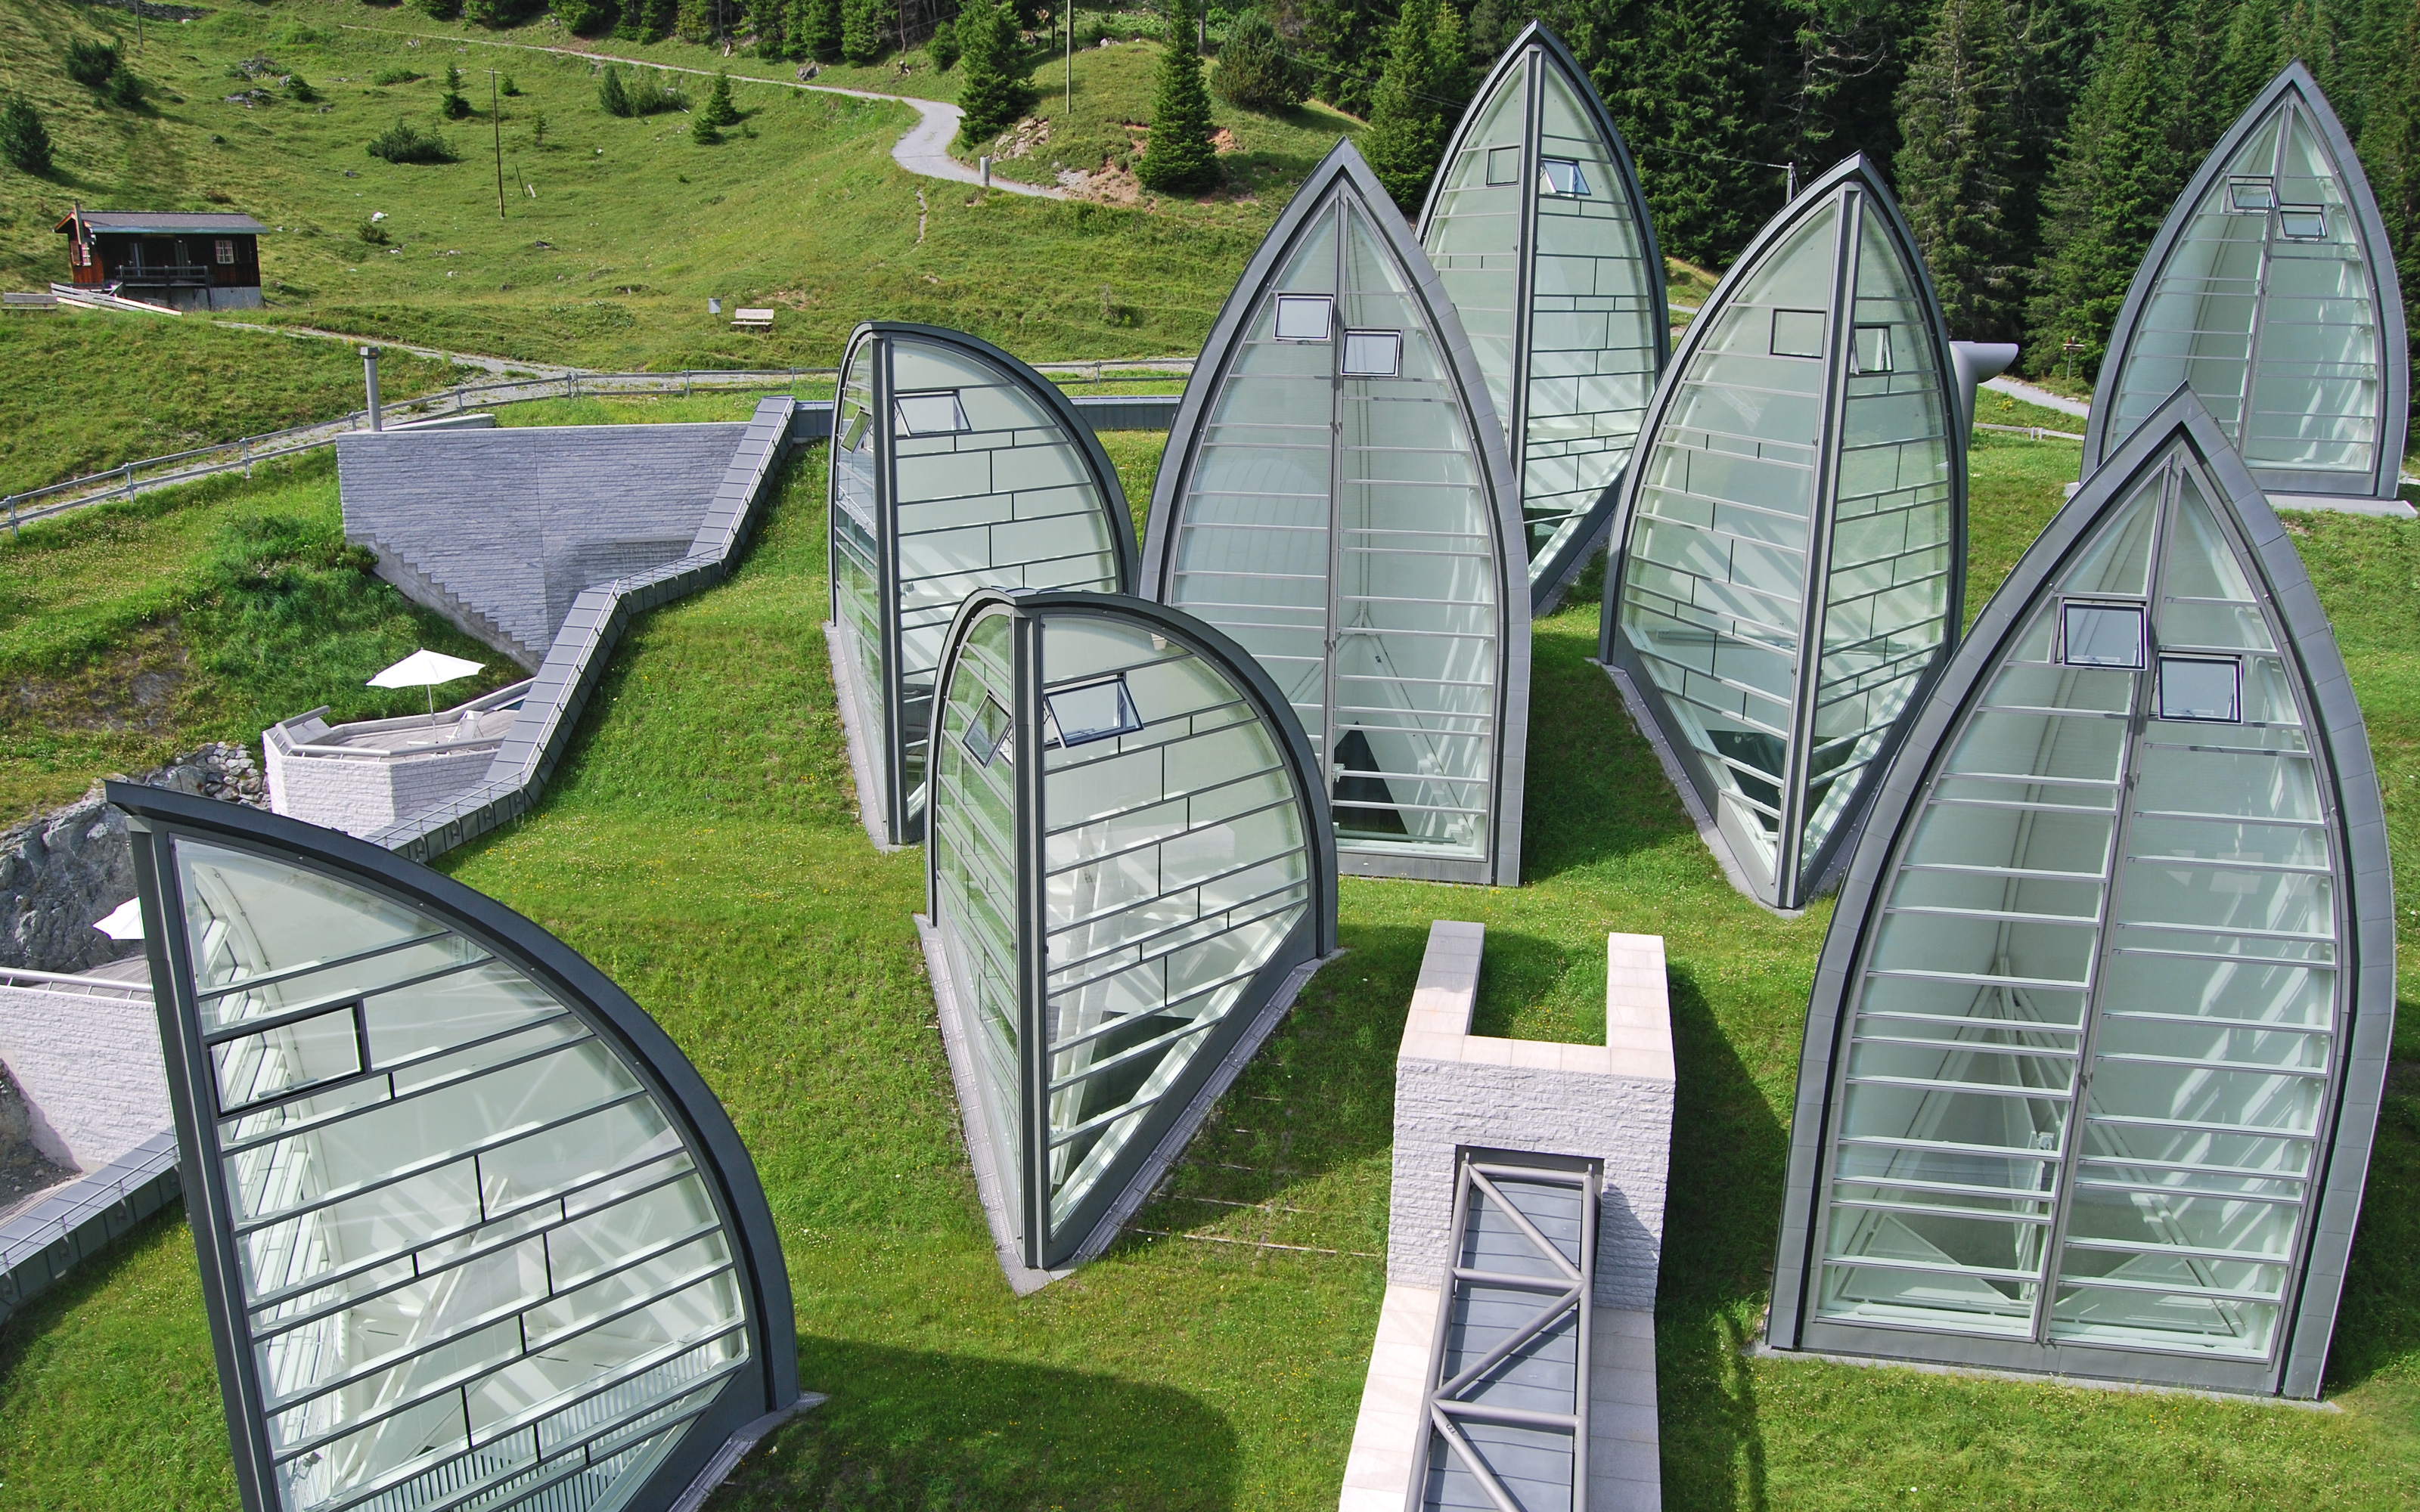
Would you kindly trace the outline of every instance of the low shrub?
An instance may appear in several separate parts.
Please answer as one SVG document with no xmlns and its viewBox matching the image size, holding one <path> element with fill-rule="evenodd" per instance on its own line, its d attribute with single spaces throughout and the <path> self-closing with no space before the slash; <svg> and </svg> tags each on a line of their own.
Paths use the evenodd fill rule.
<svg viewBox="0 0 2420 1512">
<path fill-rule="evenodd" d="M 635 78 L 627 90 L 631 115 L 641 116 L 689 109 L 689 100 L 677 87 L 669 82 L 669 75 L 659 75 L 654 78 Z"/>
<path fill-rule="evenodd" d="M 362 242 L 371 245 L 387 245 L 393 240 L 386 229 L 374 218 L 365 218 L 356 228 L 356 235 Z"/>
<path fill-rule="evenodd" d="M 146 100 L 147 87 L 143 81 L 131 70 L 121 68 L 113 74 L 106 93 L 109 100 L 122 108 L 135 111 L 143 108 Z"/>
<path fill-rule="evenodd" d="M 425 131 L 399 117 L 395 126 L 371 140 L 365 147 L 369 155 L 396 164 L 445 164 L 459 161 L 458 155 L 445 139 L 434 132 Z"/>
<path fill-rule="evenodd" d="M 621 19 L 622 11 L 617 0 L 558 0 L 556 13 L 567 29 L 578 36 L 596 37 L 613 31 Z"/>
<path fill-rule="evenodd" d="M 375 85 L 386 86 L 412 83 L 424 78 L 424 74 L 403 68 L 397 67 L 382 69 L 372 76 L 370 82 Z"/>
<path fill-rule="evenodd" d="M 52 144 L 37 110 L 22 97 L 12 96 L 5 106 L 0 106 L 0 156 L 21 171 L 39 177 L 48 177 L 54 166 Z"/>
<path fill-rule="evenodd" d="M 1300 105 L 1311 90 L 1311 71 L 1292 54 L 1268 10 L 1255 8 L 1236 20 L 1229 28 L 1210 81 L 1211 90 L 1228 102 L 1257 111 L 1272 111 Z"/>
<path fill-rule="evenodd" d="M 281 87 L 284 93 L 298 102 L 316 102 L 321 99 L 320 93 L 298 73 L 287 75 Z"/>
<path fill-rule="evenodd" d="M 927 43 L 926 49 L 937 69 L 947 72 L 959 58 L 961 53 L 954 18 L 945 18 L 937 26 Z"/>
<path fill-rule="evenodd" d="M 65 71 L 73 82 L 96 89 L 103 88 L 120 67 L 121 53 L 115 43 L 75 39 L 69 43 L 63 57 Z"/>
</svg>

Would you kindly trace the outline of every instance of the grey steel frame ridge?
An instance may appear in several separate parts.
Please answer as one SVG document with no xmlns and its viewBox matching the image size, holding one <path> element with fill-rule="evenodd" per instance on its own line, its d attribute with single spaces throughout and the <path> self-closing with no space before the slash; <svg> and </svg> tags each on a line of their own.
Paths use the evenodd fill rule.
<svg viewBox="0 0 2420 1512">
<path fill-rule="evenodd" d="M 1664 262 L 1650 206 L 1625 142 L 1586 72 L 1558 35 L 1543 20 L 1530 20 L 1475 91 L 1444 152 L 1424 200 L 1416 227 L 1416 238 L 1424 247 L 1450 168 L 1478 122 L 1478 106 L 1493 95 L 1505 76 L 1517 69 L 1526 74 L 1524 144 L 1540 140 L 1539 73 L 1548 67 L 1560 71 L 1609 148 L 1617 168 L 1618 186 L 1641 234 L 1644 258 L 1663 305 L 1651 324 L 1655 335 L 1655 363 L 1659 378 L 1672 362 L 1668 301 L 1665 292 Z M 1507 457 L 1516 496 L 1526 487 L 1527 361 L 1529 356 L 1538 197 L 1538 169 L 1533 162 L 1521 177 L 1520 252 L 1515 268 L 1515 350 L 1512 415 L 1501 417 L 1507 439 Z M 1551 613 L 1598 545 L 1606 540 L 1623 481 L 1619 474 L 1604 489 L 1558 552 L 1530 569 L 1532 615 Z M 1624 472 L 1636 465 L 1639 445 L 1635 442 Z M 1649 435 L 1643 420 L 1639 443 Z"/>
<path fill-rule="evenodd" d="M 2298 58 L 2289 62 L 2211 149 L 2172 205 L 2136 270 L 2114 325 L 2101 371 L 2114 392 L 2104 400 L 2097 390 L 2086 421 L 2081 465 L 2085 478 L 2108 461 L 2118 377 L 2124 366 L 2154 285 L 2191 225 L 2199 202 L 2226 177 L 2229 162 L 2288 94 L 2292 95 L 2317 131 L 2342 179 L 2380 318 L 2380 412 L 2374 470 L 2366 488 L 2348 488 L 2346 472 L 2257 470 L 2272 479 L 2263 489 L 2286 495 L 2397 501 L 2412 402 L 2409 337 L 2394 252 L 2358 152 L 2307 67 Z M 2239 431 L 2250 423 L 2249 406 L 2257 367 L 2257 312 L 2252 349 L 2246 356 L 2245 413 L 2238 420 Z"/>
<path fill-rule="evenodd" d="M 1070 439 L 1083 448 L 1109 518 L 1122 590 L 1130 590 L 1138 580 L 1138 557 L 1129 508 L 1119 475 L 1094 430 L 1063 391 L 1017 357 L 970 333 L 915 322 L 876 320 L 861 322 L 852 333 L 841 359 L 838 382 L 845 388 L 853 359 L 865 342 L 881 342 L 872 371 L 876 454 L 890 457 L 875 468 L 877 590 L 882 601 L 881 688 L 876 691 L 884 709 L 886 737 L 879 745 L 851 731 L 851 755 L 861 747 L 867 763 L 882 763 L 882 808 L 860 795 L 870 836 L 877 847 L 889 852 L 921 841 L 923 816 L 908 813 L 903 786 L 905 757 L 899 734 L 901 717 L 898 530 L 895 510 L 896 465 L 891 338 L 906 337 L 960 349 L 997 365 L 1035 393 Z M 833 526 L 827 517 L 828 625 L 839 625 L 839 580 Z M 838 512 L 839 470 L 835 460 L 828 485 L 827 512 Z M 832 412 L 832 444 L 837 448 L 840 396 L 836 392 Z M 832 646 L 837 674 L 839 656 L 837 640 Z M 885 831 L 873 831 L 877 816 Z"/>
<path fill-rule="evenodd" d="M 1491 829 L 1481 860 L 1465 860 L 1337 848 L 1339 869 L 1350 874 L 1497 886 L 1519 885 L 1531 657 L 1529 596 L 1519 498 L 1506 457 L 1502 429 L 1459 318 L 1436 274 L 1385 190 L 1349 138 L 1341 138 L 1283 208 L 1223 302 L 1187 382 L 1155 485 L 1141 557 L 1140 595 L 1164 602 L 1169 594 L 1182 491 L 1194 468 L 1206 409 L 1268 282 L 1315 226 L 1316 213 L 1345 193 L 1357 198 L 1411 281 L 1404 294 L 1419 306 L 1444 353 L 1446 374 L 1471 428 L 1487 515 L 1493 525 L 1499 630 Z M 1332 626 L 1335 587 L 1332 570 L 1327 589 Z M 1318 785 L 1326 808 L 1327 774 L 1322 769 Z M 1333 518 L 1335 482 L 1331 471 L 1329 508 Z"/>
<path fill-rule="evenodd" d="M 1578 1510 L 1588 1506 L 1596 1253 L 1602 1163 L 1568 1157 L 1466 1149 L 1458 1151 L 1447 1266 L 1440 1285 L 1406 1492 L 1406 1512 L 1427 1512 L 1432 1447 L 1440 1439 L 1499 1512 L 1524 1512 L 1519 1503 L 1488 1469 L 1454 1421 L 1461 1415 L 1573 1434 L 1570 1505 Z M 1568 1318 L 1572 1319 L 1575 1348 L 1574 1404 L 1569 1415 L 1475 1406 L 1459 1401 L 1458 1392 L 1481 1383 L 1501 1365 Z M 1458 1288 L 1471 1284 L 1512 1285 L 1535 1291 L 1545 1305 L 1450 1381 L 1443 1377 Z M 1568 1273 L 1559 1285 L 1541 1277 L 1508 1276 L 1466 1269 L 1459 1261 L 1469 1226 L 1474 1185 L 1495 1199 L 1536 1250 Z M 1578 1234 L 1581 1253 L 1575 1266 L 1492 1182 L 1505 1179 L 1575 1187 L 1579 1202 Z"/>
<path fill-rule="evenodd" d="M 1317 967 L 1339 953 L 1336 842 L 1316 760 L 1291 705 L 1259 662 L 1223 633 L 1179 609 L 1140 597 L 1086 591 L 980 589 L 967 596 L 952 625 L 936 680 L 937 720 L 972 627 L 990 611 L 1005 608 L 1016 616 L 1011 653 L 1021 708 L 1013 712 L 1016 866 L 1019 1076 L 1019 1150 L 997 1150 L 973 1082 L 974 1024 L 958 997 L 939 939 L 939 846 L 924 846 L 925 918 L 934 937 L 926 946 L 947 1038 L 963 1043 L 969 1073 L 958 1076 L 956 1044 L 952 1058 L 970 1154 L 979 1176 L 1012 1159 L 1030 1174 L 1016 1184 L 1026 1210 L 1020 1216 L 1023 1273 L 1010 1267 L 1012 1286 L 1028 1292 L 1104 1253 L 1207 1115 L 1211 1103 L 1266 1036 Z M 1227 1018 L 1236 1028 L 1211 1038 L 1219 1054 L 1196 1053 L 1172 1083 L 1144 1110 L 1129 1146 L 1150 1151 L 1134 1176 L 1121 1181 L 1101 1180 L 1058 1224 L 1050 1222 L 1047 1184 L 1031 1178 L 1050 1149 L 1046 1109 L 1050 1092 L 1048 1041 L 1040 1025 L 1050 996 L 1040 894 L 1045 780 L 1039 702 L 1047 685 L 1035 674 L 1043 616 L 1134 619 L 1218 669 L 1255 705 L 1301 798 L 1308 866 L 1304 917 L 1254 975 Z M 1053 1254 L 1043 1246 L 1053 1230 L 1080 1236 Z M 994 1224 L 1003 1266 L 1009 1266 L 1007 1236 Z"/>
<path fill-rule="evenodd" d="M 145 930 L 188 1202 L 240 1493 L 246 1512 L 280 1512 L 274 1456 L 265 1428 L 270 1399 L 238 1316 L 247 1309 L 226 1175 L 214 1134 L 205 1141 L 204 1102 L 214 1087 L 209 1050 L 196 1035 L 201 1022 L 171 841 L 179 835 L 273 860 L 301 861 L 443 924 L 557 995 L 621 1060 L 673 1123 L 730 1242 L 751 1352 L 703 1409 L 668 1420 L 659 1431 L 680 1434 L 642 1483 L 616 1490 L 615 1505 L 642 1510 L 673 1506 L 729 1440 L 767 1416 L 807 1405 L 799 1385 L 793 1298 L 775 1224 L 750 1156 L 719 1100 L 664 1030 L 600 969 L 533 922 L 489 897 L 366 841 L 263 811 L 113 780 L 105 795 L 128 813 Z M 513 1506 L 554 1485 L 542 1458 L 522 1468 L 540 1473 L 537 1481 L 488 1505 Z"/>
<path fill-rule="evenodd" d="M 2294 547 L 2241 455 L 2190 390 L 2180 388 L 2138 427 L 2049 524 L 1979 616 L 1892 760 L 1847 872 L 1816 970 L 1800 1064 L 1766 1341 L 1776 1351 L 1862 1355 L 1917 1363 L 2303 1398 L 2318 1397 L 2382 1103 L 2395 1012 L 2395 913 L 2383 806 L 2359 706 L 2327 618 Z M 2209 501 L 2224 530 L 2241 529 L 2257 581 L 2287 632 L 2278 653 L 2297 666 L 2313 700 L 2312 743 L 2336 779 L 2330 822 L 2343 849 L 2350 898 L 2337 901 L 2347 956 L 2337 966 L 2346 1023 L 2336 1034 L 2336 1103 L 2320 1118 L 2302 1269 L 2283 1296 L 2274 1361 L 2215 1361 L 2144 1349 L 1959 1335 L 1880 1323 L 1815 1323 L 1808 1315 L 1820 1261 L 1816 1217 L 1835 1109 L 1831 1093 L 1854 1011 L 1852 998 L 1904 832 L 1948 751 L 1945 747 L 2040 599 L 2151 465 L 2179 439 L 2225 497 Z M 2047 1262 L 2040 1286 L 2054 1289 L 2059 1278 Z M 2082 1123 L 2084 1089 L 2077 1089 L 2072 1119 Z"/>
<path fill-rule="evenodd" d="M 1951 338 L 1920 246 L 1877 169 L 1860 152 L 1844 159 L 1805 188 L 1752 239 L 1705 300 L 1651 399 L 1631 466 L 1625 469 L 1611 526 L 1602 606 L 1598 658 L 1651 714 L 1674 759 L 1692 774 L 1699 771 L 1692 743 L 1671 722 L 1666 700 L 1620 630 L 1623 571 L 1644 475 L 1640 463 L 1681 393 L 1683 375 L 1711 334 L 1720 305 L 1802 222 L 1840 190 L 1846 198 L 1837 233 L 1826 398 L 1819 434 L 1800 616 L 1801 632 L 1792 699 L 1797 728 L 1779 783 L 1781 809 L 1773 896 L 1755 899 L 1771 910 L 1792 918 L 1838 881 L 1869 815 L 1882 775 L 1961 643 L 1969 539 L 1966 409 L 1972 396 L 1950 393 L 1944 417 L 1951 493 L 1945 636 L 1873 760 L 1868 762 L 1838 821 L 1810 860 L 1802 856 L 1805 791 L 1814 745 L 1811 712 L 1818 687 L 1838 471 L 1837 447 L 1847 393 L 1846 366 L 1855 330 L 1854 280 L 1859 235 L 1869 216 L 1880 224 L 1915 273 L 1940 381 L 1959 389 Z M 1724 841 L 1720 859 L 1729 877 L 1751 874 Z M 1710 818 L 1716 810 L 1709 795 L 1700 795 Z"/>
</svg>

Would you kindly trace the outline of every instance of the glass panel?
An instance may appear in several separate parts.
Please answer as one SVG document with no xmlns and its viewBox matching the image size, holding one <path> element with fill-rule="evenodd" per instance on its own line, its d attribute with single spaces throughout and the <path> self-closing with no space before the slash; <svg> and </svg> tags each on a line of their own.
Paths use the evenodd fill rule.
<svg viewBox="0 0 2420 1512">
<path fill-rule="evenodd" d="M 2144 611 L 2138 608 L 2070 603 L 2063 608 L 2062 660 L 2069 665 L 2140 669 L 2144 666 Z"/>
<path fill-rule="evenodd" d="M 1043 704 L 1059 746 L 1071 747 L 1143 729 L 1145 723 L 1130 697 L 1124 673 L 1109 680 L 1046 692 Z"/>
<path fill-rule="evenodd" d="M 890 717 L 885 668 L 892 612 L 882 591 L 883 532 L 878 524 L 880 458 L 871 422 L 879 339 L 865 337 L 854 343 L 838 393 L 835 444 L 831 460 L 830 517 L 834 625 L 849 676 L 847 717 L 865 749 L 871 770 L 863 776 L 880 789 L 891 780 L 892 765 L 887 756 L 896 737 Z M 888 813 L 891 795 L 880 791 L 863 795 L 877 813 Z"/>
<path fill-rule="evenodd" d="M 1143 1124 L 1139 1113 L 1169 1092 L 1302 918 L 1311 898 L 1309 837 L 1273 732 L 1239 711 L 1244 694 L 1210 665 L 1148 629 L 1089 617 L 1061 616 L 1045 621 L 1044 666 L 1078 678 L 1099 666 L 1122 666 L 1143 722 L 1094 743 L 1047 753 L 1044 914 L 1049 943 L 1049 1188 L 1054 1227 L 1092 1193 Z"/>
<path fill-rule="evenodd" d="M 706 1375 L 630 1376 L 639 1352 L 714 1350 L 718 1372 L 747 1358 L 746 1323 L 719 1219 L 668 1120 L 630 1067 L 588 1030 L 580 1011 L 504 961 L 478 957 L 429 976 L 424 947 L 410 947 L 344 967 L 353 998 L 330 1011 L 222 1038 L 212 1047 L 223 1104 L 245 1109 L 216 1125 L 240 1263 L 236 1319 L 257 1366 L 281 1509 L 296 1512 L 380 1494 L 396 1507 L 452 1498 L 534 1467 L 539 1453 L 592 1454 L 590 1469 L 548 1502 L 570 1512 L 611 1499 L 649 1458 L 624 1454 L 623 1423 L 676 1407 Z M 450 936 L 414 910 L 307 869 L 180 837 L 173 844 L 198 963 L 222 981 L 333 954 L 332 942 Z M 617 1392 L 618 1411 L 582 1420 L 570 1406 L 602 1399 Z M 249 1002 L 280 991 L 275 985 L 234 995 Z M 508 1437 L 535 1424 L 538 1440 Z"/>
<path fill-rule="evenodd" d="M 1288 341 L 1325 341 L 1328 338 L 1333 304 L 1329 299 L 1281 294 L 1277 300 L 1275 339 Z"/>
<path fill-rule="evenodd" d="M 2377 468 L 2381 419 L 2383 337 L 2370 258 L 2385 255 L 2360 242 L 2345 170 L 2332 159 L 2311 112 L 2319 107 L 2288 90 L 2204 183 L 2182 231 L 2155 272 L 2123 365 L 2105 385 L 2114 408 L 2102 455 L 2114 450 L 2179 384 L 2189 384 L 2255 469 L 2345 474 L 2350 485 Z"/>
<path fill-rule="evenodd" d="M 1714 793 L 1716 814 L 1735 850 L 1769 875 L 1778 860 L 1779 812 L 1805 605 L 1806 569 L 1825 380 L 1823 365 L 1774 355 L 1774 334 L 1792 306 L 1828 303 L 1840 210 L 1837 198 L 1819 207 L 1742 275 L 1726 303 L 1699 314 L 1705 333 L 1689 355 L 1658 433 L 1647 443 L 1622 575 L 1619 612 L 1623 635 L 1667 703 Z M 1818 309 L 1811 351 L 1821 355 L 1823 313 Z"/>
<path fill-rule="evenodd" d="M 1264 665 L 1298 714 L 1332 777 L 1339 842 L 1357 850 L 1481 859 L 1488 853 L 1500 643 L 1495 535 L 1476 439 L 1441 347 L 1385 233 L 1340 192 L 1306 218 L 1294 252 L 1259 294 L 1224 370 L 1215 375 L 1195 460 L 1185 483 L 1171 562 L 1168 600 L 1231 634 Z M 1345 352 L 1278 339 L 1278 306 L 1297 292 L 1340 301 L 1348 331 L 1400 332 L 1400 371 L 1393 378 L 1350 373 Z M 1147 717 L 1160 717 L 1137 689 Z"/>
<path fill-rule="evenodd" d="M 1013 709 L 1017 705 L 1013 663 L 1013 614 L 997 609 L 970 627 L 940 709 L 941 732 L 928 843 L 932 850 L 935 916 L 956 993 L 972 1021 L 968 1026 L 983 1105 L 1012 1223 L 1022 1224 L 1024 1166 L 1020 1136 L 1018 899 Z"/>
<path fill-rule="evenodd" d="M 1345 339 L 1343 359 L 1341 370 L 1345 376 L 1392 378 L 1400 374 L 1403 342 L 1399 332 L 1347 332 Z"/>
<path fill-rule="evenodd" d="M 901 432 L 922 437 L 968 429 L 966 418 L 954 391 L 936 393 L 901 393 L 894 401 Z"/>
<path fill-rule="evenodd" d="M 2163 656 L 2160 661 L 2158 702 L 2160 718 L 2235 722 L 2241 717 L 2240 694 L 2241 665 L 2234 661 Z"/>
</svg>

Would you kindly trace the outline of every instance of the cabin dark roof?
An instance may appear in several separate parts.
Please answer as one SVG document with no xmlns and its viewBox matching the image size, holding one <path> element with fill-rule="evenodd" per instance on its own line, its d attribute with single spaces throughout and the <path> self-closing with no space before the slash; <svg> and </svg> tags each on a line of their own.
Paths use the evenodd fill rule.
<svg viewBox="0 0 2420 1512">
<path fill-rule="evenodd" d="M 246 214 L 220 212 L 166 212 L 146 211 L 114 212 L 83 211 L 79 213 L 84 224 L 92 231 L 139 234 L 264 233 L 269 229 Z M 69 232 L 77 216 L 63 219 L 54 229 L 61 233 Z"/>
</svg>

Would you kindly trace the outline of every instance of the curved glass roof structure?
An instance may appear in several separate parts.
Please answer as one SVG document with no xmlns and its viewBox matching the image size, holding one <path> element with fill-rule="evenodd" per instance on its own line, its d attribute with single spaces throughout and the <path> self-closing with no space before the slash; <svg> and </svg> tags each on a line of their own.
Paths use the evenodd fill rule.
<svg viewBox="0 0 2420 1512">
<path fill-rule="evenodd" d="M 1746 889 L 1772 907 L 1796 909 L 1817 889 L 1889 752 L 1903 715 L 1946 656 L 1961 624 L 1966 512 L 1964 405 L 1941 313 L 1912 234 L 1872 165 L 1853 156 L 1810 185 L 1761 231 L 1700 310 L 1651 407 L 1638 463 L 1624 476 L 1606 590 L 1602 654 L 1653 717 Z"/>
<path fill-rule="evenodd" d="M 876 321 L 859 326 L 844 357 L 834 424 L 829 516 L 833 656 L 868 830 L 877 845 L 907 845 L 923 838 L 931 695 L 943 640 L 962 599 L 981 586 L 1131 590 L 1137 571 L 1134 529 L 1118 476 L 1094 435 L 1056 386 L 1011 355 L 970 334 L 916 324 Z"/>
<path fill-rule="evenodd" d="M 1495 411 L 1451 302 L 1357 150 L 1341 141 L 1280 215 L 1223 309 L 1188 383 L 1156 484 L 1144 553 L 1143 592 L 1233 636 L 1269 672 L 1299 717 L 1327 775 L 1341 865 L 1353 873 L 1517 885 L 1528 688 L 1529 604 L 1522 528 Z"/>
<path fill-rule="evenodd" d="M 791 1293 L 772 1221 L 751 1162 L 719 1103 L 664 1033 L 600 972 L 527 920 L 456 882 L 343 834 L 240 807 L 113 782 L 108 797 L 133 816 L 136 869 L 184 1173 L 240 1485 L 247 1511 L 668 1508 L 736 1429 L 799 1399 Z"/>
<path fill-rule="evenodd" d="M 1269 675 L 1231 640 L 1190 617 L 1133 597 L 1083 593 L 979 591 L 962 608 L 943 660 L 928 862 L 928 950 L 983 1194 L 1004 1256 L 1035 1272 L 1094 1258 L 1144 1197 L 1320 960 L 1336 949 L 1335 855 L 1312 750 Z"/>
<path fill-rule="evenodd" d="M 2272 494 L 2395 500 L 2408 422 L 2410 358 L 2396 266 L 2380 213 L 2352 146 L 2309 72 L 2296 61 L 2272 83 L 2212 149 L 2172 208 L 2136 273 L 2112 333 L 2086 428 L 2083 468 L 2086 477 L 2181 385 L 2190 386 Z"/>
<path fill-rule="evenodd" d="M 2394 1010 L 2394 919 L 2381 804 L 2360 715 L 2332 636 L 2294 548 L 2219 424 L 2183 392 L 2144 422 L 2029 549 L 1926 703 L 1879 796 L 1843 887 L 1818 971 L 1801 1071 L 1770 1335 L 1787 1348 L 2306 1397 L 2317 1396 L 2382 1092 Z"/>
<path fill-rule="evenodd" d="M 1533 611 L 1548 604 L 1578 567 L 1614 509 L 1614 485 L 1632 454 L 1652 393 L 1669 355 L 1666 281 L 1649 208 L 1624 144 L 1585 72 L 1551 30 L 1533 21 L 1515 40 L 1478 92 L 1450 144 L 1419 221 L 1419 238 L 1456 309 L 1510 441 L 1507 451 L 1521 496 Z"/>
</svg>

